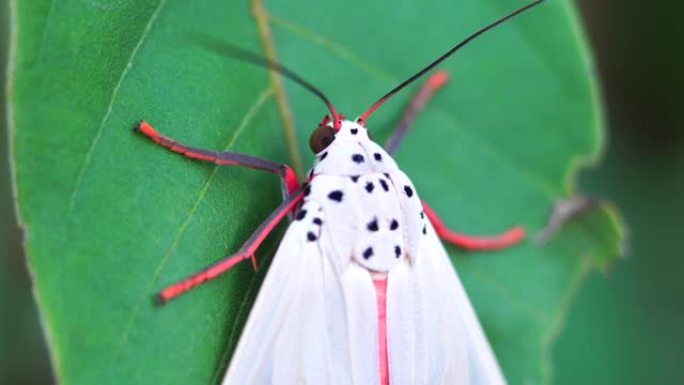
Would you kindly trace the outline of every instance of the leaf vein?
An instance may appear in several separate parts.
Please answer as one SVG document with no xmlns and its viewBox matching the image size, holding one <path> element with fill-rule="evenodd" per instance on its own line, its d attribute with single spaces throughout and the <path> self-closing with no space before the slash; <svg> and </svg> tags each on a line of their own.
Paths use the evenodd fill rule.
<svg viewBox="0 0 684 385">
<path fill-rule="evenodd" d="M 42 58 L 47 41 L 49 31 L 54 11 L 55 1 L 51 0 L 50 5 L 46 19 L 45 26 L 41 38 L 35 63 L 38 64 Z"/>
<path fill-rule="evenodd" d="M 91 143 L 85 156 L 84 161 L 80 168 L 71 194 L 70 195 L 67 213 L 65 216 L 65 222 L 68 222 L 74 210 L 77 196 L 81 186 L 85 172 L 91 162 L 92 156 L 103 134 L 105 125 L 108 122 L 113 110 L 114 103 L 117 98 L 122 85 L 132 67 L 133 62 L 149 33 L 153 24 L 157 19 L 159 14 L 166 4 L 168 0 L 161 0 L 148 21 L 137 43 L 133 49 L 118 81 L 113 90 L 105 113 L 102 118 L 96 134 Z"/>
</svg>

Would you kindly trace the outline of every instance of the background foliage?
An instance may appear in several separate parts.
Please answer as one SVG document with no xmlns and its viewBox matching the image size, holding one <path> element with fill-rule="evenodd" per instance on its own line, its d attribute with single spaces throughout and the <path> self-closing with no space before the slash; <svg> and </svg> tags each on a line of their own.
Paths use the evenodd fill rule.
<svg viewBox="0 0 684 385">
<path fill-rule="evenodd" d="M 584 310 L 588 309 L 590 311 L 574 311 L 568 324 L 569 328 L 567 334 L 561 336 L 560 343 L 556 351 L 556 356 L 561 358 L 557 360 L 558 374 L 558 378 L 560 382 L 565 381 L 568 383 L 576 383 L 577 376 L 585 375 L 591 379 L 592 374 L 592 370 L 586 370 L 586 368 L 596 368 L 594 375 L 603 377 L 594 377 L 605 379 L 604 383 L 610 383 L 614 380 L 621 379 L 625 372 L 630 374 L 630 370 L 635 373 L 630 378 L 639 378 L 634 375 L 647 372 L 640 368 L 645 365 L 635 365 L 626 370 L 619 370 L 616 364 L 616 370 L 605 370 L 606 367 L 610 367 L 611 362 L 614 364 L 621 363 L 620 358 L 635 358 L 636 356 L 630 356 L 629 352 L 636 352 L 640 345 L 636 342 L 632 341 L 625 332 L 631 330 L 628 328 L 620 329 L 619 325 L 634 325 L 634 323 L 628 322 L 621 323 L 617 322 L 607 325 L 609 319 L 622 320 L 620 311 L 624 311 L 628 309 L 632 311 L 639 309 L 639 304 L 648 304 L 650 310 L 663 310 L 661 307 L 653 305 L 653 303 L 648 301 L 657 291 L 643 293 L 640 289 L 640 283 L 644 281 L 641 277 L 641 273 L 638 280 L 631 281 L 633 286 L 632 293 L 637 295 L 626 297 L 628 300 L 623 301 L 624 307 L 614 306 L 610 309 L 606 309 L 605 302 L 598 300 L 601 298 L 610 298 L 610 294 L 616 294 L 611 290 L 611 286 L 606 286 L 605 276 L 598 276 L 592 279 L 592 285 L 590 285 L 588 290 L 595 290 L 599 293 L 604 293 L 603 297 L 592 294 L 583 294 L 580 298 L 580 303 L 577 308 Z M 26 335 L 34 339 L 38 335 L 35 331 L 36 322 L 30 309 L 30 304 L 27 300 L 26 291 L 17 290 L 12 288 L 21 286 L 8 280 L 2 283 L 7 283 L 8 289 L 2 292 L 8 293 L 7 298 L 7 302 L 2 304 L 4 307 L 6 303 L 12 306 L 12 309 L 19 309 L 15 312 L 16 316 L 8 319 L 14 323 L 3 328 L 3 330 L 27 330 Z M 631 178 L 623 179 L 614 176 L 620 174 L 614 170 L 620 170 L 623 164 L 629 164 L 629 158 L 619 154 L 614 156 L 611 152 L 609 159 L 608 167 L 613 168 L 603 172 L 595 179 L 604 181 L 601 183 L 585 183 L 597 192 L 610 191 L 633 191 L 634 190 L 622 187 L 614 187 L 611 189 L 611 177 L 615 180 L 619 180 L 619 182 L 625 183 L 625 181 L 634 181 L 634 184 L 640 184 L 643 174 L 653 175 L 651 169 L 656 163 L 643 165 L 643 171 L 639 173 L 640 168 L 636 168 L 630 167 L 631 174 Z M 225 247 L 242 239 L 248 230 L 255 223 L 244 223 L 241 229 L 232 228 L 229 223 L 223 223 L 213 227 L 220 229 L 221 234 L 218 239 L 224 236 L 225 241 L 220 244 L 215 246 L 216 248 L 214 252 L 208 251 L 207 258 L 211 258 L 215 255 L 220 255 Z M 678 287 L 674 280 L 662 279 L 662 272 L 667 270 L 668 263 L 671 263 L 672 259 L 667 258 L 668 254 L 667 248 L 663 247 L 660 241 L 654 241 L 663 248 L 659 255 L 663 263 L 657 266 L 665 266 L 662 271 L 654 268 L 645 270 L 651 272 L 648 276 L 655 277 L 652 282 L 658 286 L 663 285 L 666 281 L 673 285 L 668 288 L 669 292 L 676 292 Z M 6 370 L 10 370 L 14 373 L 13 376 L 18 382 L 22 378 L 26 379 L 27 374 L 40 377 L 42 372 L 43 379 L 46 371 L 32 370 L 25 370 L 26 361 L 20 362 L 20 364 L 9 366 Z M 642 341 L 644 345 L 656 348 L 656 351 L 665 353 L 670 349 L 674 350 L 675 344 L 669 343 L 662 338 L 655 338 L 656 336 L 645 336 Z M 676 164 L 677 159 L 682 159 L 676 155 L 677 151 L 673 149 L 668 158 L 664 158 L 663 162 L 667 162 L 668 167 L 660 167 L 663 171 L 662 180 L 667 180 L 671 183 L 679 179 L 676 178 L 670 179 L 666 178 L 672 174 L 672 166 Z M 676 315 L 681 317 L 681 313 L 677 313 L 677 306 L 669 307 L 668 311 L 672 311 L 672 313 L 667 312 L 651 312 L 657 314 L 661 317 L 670 321 L 675 326 Z M 186 119 L 186 111 L 166 112 L 170 114 L 164 118 L 170 121 L 178 122 L 178 126 L 183 126 L 182 122 Z M 14 267 L 7 276 L 10 277 L 15 277 L 21 266 L 21 259 L 17 258 L 19 249 L 17 248 L 12 252 L 8 248 L 8 256 L 13 255 L 15 263 Z M 660 325 L 661 321 L 652 317 L 634 317 L 632 313 L 627 313 L 632 317 L 624 317 L 637 322 L 643 322 L 639 325 L 648 328 L 647 322 L 653 322 Z M 663 376 L 674 376 L 674 366 L 668 366 L 668 362 L 674 361 L 652 359 L 654 363 L 658 363 L 660 368 L 671 369 L 673 370 L 661 372 Z M 39 345 L 32 343 L 28 339 L 28 343 L 21 343 L 13 342 L 11 345 L 2 343 L 2 346 L 21 346 L 25 349 L 40 349 Z M 600 359 L 590 359 L 591 355 L 587 351 L 587 341 L 593 342 L 592 347 L 599 346 L 598 350 L 593 348 L 592 350 L 598 353 L 602 353 L 601 357 L 593 356 Z M 7 232 L 3 232 L 3 234 L 8 234 L 8 245 L 17 245 L 17 232 L 11 230 Z M 169 172 L 176 173 L 184 168 L 183 162 L 173 162 L 172 166 L 168 167 Z M 301 100 L 308 97 L 302 94 L 297 90 L 293 90 L 288 89 L 288 93 L 292 94 L 294 98 Z M 201 106 L 188 106 L 189 109 L 195 108 L 199 111 L 215 111 L 209 106 L 203 105 Z M 319 109 L 314 111 L 296 110 L 296 116 L 305 116 L 310 115 Z M 23 333 L 7 333 L 6 331 L 7 336 L 19 341 L 22 341 L 21 337 Z M 623 150 L 623 154 L 635 150 L 628 145 L 618 147 L 618 151 Z M 632 198 L 635 204 L 628 207 L 638 207 L 643 206 L 642 200 L 638 198 Z M 328 80 L 331 84 L 322 86 L 326 89 L 337 90 L 333 80 Z M 290 57 L 285 59 L 289 63 L 294 62 L 292 66 L 302 65 L 297 63 L 297 57 Z M 364 106 L 347 106 L 342 104 L 342 110 L 354 110 Z M 276 119 L 277 114 L 276 111 L 272 111 L 263 119 Z M 672 193 L 672 200 L 681 195 L 674 195 L 678 191 L 676 187 L 681 185 L 676 185 L 671 189 Z M 219 182 L 219 179 L 229 179 L 236 174 L 230 173 L 224 178 L 217 178 L 217 183 L 227 183 L 229 181 Z M 635 266 L 634 261 L 639 261 L 641 260 L 633 256 L 631 261 L 626 262 L 626 264 L 633 263 L 626 266 Z M 269 208 L 250 207 L 249 209 L 255 212 L 259 210 L 265 211 Z M 265 180 L 260 178 L 246 183 L 260 184 Z M 391 119 L 392 113 L 391 108 L 386 114 L 386 123 Z M 39 353 L 30 352 L 26 354 L 34 357 L 38 357 L 44 356 Z M 239 178 L 250 178 L 249 173 L 239 173 Z M 669 333 L 667 328 L 658 328 L 659 332 L 665 334 Z M 189 89 L 188 100 L 192 100 L 191 93 L 200 91 Z M 654 227 L 644 225 L 645 234 Z M 224 186 L 218 185 L 217 190 L 231 188 L 230 186 Z M 250 151 L 258 153 L 259 149 L 255 148 L 251 149 L 248 148 L 244 151 Z M 186 267 L 180 265 L 177 271 L 187 271 Z M 217 109 L 225 101 L 216 100 Z M 654 237 L 663 233 L 659 231 L 652 231 Z M 225 71 L 234 71 L 240 69 L 228 67 Z M 662 207 L 669 207 L 665 204 L 667 200 L 660 201 Z M 142 103 L 143 106 L 145 101 L 138 101 L 134 100 L 131 104 Z M 221 343 L 220 339 L 226 337 L 219 337 L 212 343 Z M 669 218 L 667 211 L 663 210 L 663 217 Z M 620 264 L 612 275 L 620 272 Z M 639 243 L 637 240 L 634 247 L 638 251 Z M 629 210 L 626 215 L 628 219 L 632 219 Z M 373 95 L 378 92 L 372 90 L 367 93 Z M 600 349 L 601 345 L 607 347 L 604 352 Z M 31 383 L 36 383 L 40 378 L 34 378 Z M 380 81 L 378 90 L 384 90 Z M 345 97 L 338 97 L 344 104 L 345 102 Z M 650 212 L 647 218 L 653 220 L 653 216 Z M 639 224 L 639 215 L 633 215 Z M 378 126 L 382 125 L 382 118 L 378 120 Z M 225 239 L 228 236 L 233 236 L 237 239 Z M 231 310 L 221 309 L 220 312 L 230 312 Z M 201 224 L 203 229 L 207 229 L 207 224 Z M 598 330 L 590 334 L 586 330 Z M 17 356 L 12 354 L 12 351 L 9 351 L 8 356 Z M 226 287 L 215 289 L 217 291 L 226 289 Z M 608 281 L 608 284 L 615 284 L 615 281 Z M 134 292 L 140 288 L 132 288 L 131 291 Z M 622 273 L 624 277 L 628 277 L 631 275 Z M 271 135 L 280 133 L 274 130 Z M 212 141 L 210 137 L 202 140 Z M 347 101 L 356 99 L 348 97 Z M 308 103 L 309 106 L 314 106 L 314 103 Z M 200 113 L 197 112 L 192 114 L 196 116 Z M 597 329 L 596 325 L 604 326 Z M 281 158 L 285 158 L 287 156 L 282 154 Z M 258 202 L 258 196 L 253 199 Z M 601 344 L 602 339 L 607 343 Z M 656 182 L 661 179 L 655 177 Z M 232 286 L 229 290 L 236 290 Z M 643 245 L 648 245 L 648 242 L 644 242 Z M 201 135 L 207 135 L 211 133 L 204 133 Z M 606 194 L 610 196 L 616 196 L 613 194 Z M 12 205 L 7 205 L 8 210 Z M 26 324 L 26 329 L 21 328 Z M 145 75 L 141 78 L 145 81 Z M 228 104 L 235 101 L 227 101 Z M 218 200 L 216 204 L 222 204 Z M 671 277 L 676 276 L 672 272 Z M 614 350 L 608 347 L 616 347 Z M 199 335 L 204 334 L 201 330 Z M 362 100 L 357 103 L 364 103 Z M 277 157 L 277 154 L 270 154 Z M 358 84 L 362 84 L 361 79 Z M 247 108 L 242 108 L 243 112 Z M 616 198 L 620 198 L 618 193 Z M 246 271 L 245 275 L 250 275 Z M 12 295 L 15 291 L 17 295 Z M 73 317 L 81 316 L 77 314 Z M 666 126 L 667 121 L 663 122 Z M 463 98 L 468 95 L 462 95 Z M 307 107 L 303 105 L 302 109 Z M 218 132 L 213 134 L 219 135 Z M 268 199 L 276 199 L 272 197 Z M 175 199 L 179 197 L 171 197 Z M 8 264 L 10 268 L 13 266 Z M 25 318 L 26 322 L 22 322 Z M 220 18 L 220 15 L 215 16 Z M 333 28 L 329 25 L 328 28 Z M 477 82 L 477 79 L 472 80 Z M 174 97 L 171 94 L 170 98 Z M 142 251 L 143 255 L 146 252 Z M 33 330 L 30 326 L 33 325 Z M 605 362 L 605 365 L 600 364 Z M 581 367 L 581 370 L 576 369 Z M 655 146 L 659 149 L 661 147 Z M 588 298 L 584 300 L 581 299 Z"/>
</svg>

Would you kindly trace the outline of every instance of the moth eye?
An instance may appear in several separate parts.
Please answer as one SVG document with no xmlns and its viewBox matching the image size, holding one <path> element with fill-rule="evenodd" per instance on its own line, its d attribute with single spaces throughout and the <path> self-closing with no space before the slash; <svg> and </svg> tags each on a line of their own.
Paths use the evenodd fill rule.
<svg viewBox="0 0 684 385">
<path fill-rule="evenodd" d="M 334 141 L 335 137 L 335 133 L 332 127 L 325 125 L 318 127 L 312 134 L 309 142 L 311 150 L 316 154 L 322 151 L 330 145 Z"/>
</svg>

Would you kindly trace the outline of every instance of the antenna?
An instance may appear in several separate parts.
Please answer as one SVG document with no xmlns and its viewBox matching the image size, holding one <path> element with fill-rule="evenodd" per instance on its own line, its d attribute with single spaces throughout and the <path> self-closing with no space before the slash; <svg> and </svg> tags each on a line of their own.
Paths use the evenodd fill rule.
<svg viewBox="0 0 684 385">
<path fill-rule="evenodd" d="M 436 66 L 453 54 L 481 35 L 490 30 L 512 18 L 545 1 L 546 0 L 537 0 L 487 25 L 469 36 L 450 49 L 444 54 L 415 74 L 407 79 L 383 96 L 377 101 L 356 120 L 359 124 L 363 125 L 369 116 L 379 107 L 391 97 L 399 91 L 434 68 Z"/>
<path fill-rule="evenodd" d="M 243 49 L 230 43 L 222 41 L 207 35 L 199 35 L 192 39 L 198 41 L 202 45 L 217 53 L 232 57 L 253 64 L 264 67 L 277 72 L 286 77 L 292 80 L 317 96 L 325 103 L 330 113 L 335 130 L 339 130 L 341 123 L 340 121 L 341 117 L 337 112 L 328 98 L 317 88 L 290 69 L 276 62 Z"/>
</svg>

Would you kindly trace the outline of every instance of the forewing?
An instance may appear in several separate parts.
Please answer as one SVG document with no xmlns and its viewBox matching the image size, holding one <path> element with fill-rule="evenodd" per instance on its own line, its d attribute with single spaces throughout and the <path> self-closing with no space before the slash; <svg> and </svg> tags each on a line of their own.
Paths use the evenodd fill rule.
<svg viewBox="0 0 684 385">
<path fill-rule="evenodd" d="M 387 321 L 390 379 L 391 385 L 428 384 L 495 385 L 505 383 L 495 358 L 474 311 L 441 242 L 428 222 L 425 233 L 418 244 L 418 254 L 411 266 L 407 263 L 389 273 L 387 301 Z"/>
<path fill-rule="evenodd" d="M 377 384 L 377 332 L 373 323 L 376 312 L 374 290 L 368 273 L 356 264 L 349 263 L 341 269 L 332 262 L 332 258 L 321 240 L 332 235 L 326 225 L 328 221 L 320 205 L 310 200 L 300 209 L 307 213 L 290 225 L 279 247 L 253 307 L 223 382 L 224 385 L 243 384 L 263 385 L 268 384 Z"/>
</svg>

